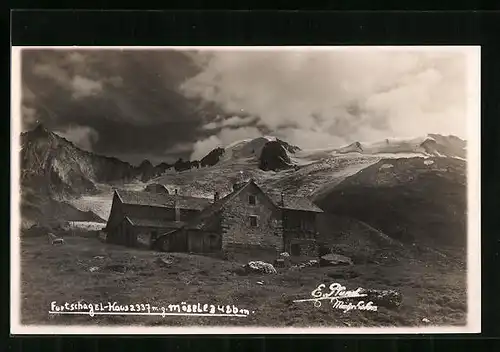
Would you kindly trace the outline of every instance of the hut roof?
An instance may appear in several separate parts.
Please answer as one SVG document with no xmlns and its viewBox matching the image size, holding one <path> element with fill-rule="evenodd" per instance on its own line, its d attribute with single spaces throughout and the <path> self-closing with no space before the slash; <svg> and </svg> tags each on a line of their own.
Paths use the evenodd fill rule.
<svg viewBox="0 0 500 352">
<path fill-rule="evenodd" d="M 159 193 L 139 191 L 135 191 L 115 190 L 116 193 L 121 201 L 125 204 L 150 206 L 159 207 L 174 208 L 175 201 L 177 200 L 177 204 L 180 209 L 195 210 L 202 210 L 212 203 L 212 199 L 178 195 L 174 195 Z"/>
</svg>

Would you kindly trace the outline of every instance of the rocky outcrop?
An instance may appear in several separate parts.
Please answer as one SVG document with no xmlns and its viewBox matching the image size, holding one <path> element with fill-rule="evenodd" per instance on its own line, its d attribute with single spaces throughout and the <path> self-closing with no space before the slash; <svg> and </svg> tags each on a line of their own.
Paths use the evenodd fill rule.
<svg viewBox="0 0 500 352">
<path fill-rule="evenodd" d="M 160 174 L 164 172 L 172 167 L 172 165 L 164 162 L 162 162 L 155 167 Z"/>
<path fill-rule="evenodd" d="M 361 153 L 363 152 L 363 148 L 360 142 L 354 142 L 349 145 L 338 149 L 337 152 L 340 153 L 347 153 L 356 152 Z"/>
<path fill-rule="evenodd" d="M 212 151 L 200 160 L 200 164 L 202 167 L 209 166 L 213 166 L 218 163 L 221 157 L 225 154 L 225 150 L 224 148 L 218 147 Z"/>
<path fill-rule="evenodd" d="M 179 171 L 178 172 L 187 170 L 191 169 L 192 165 L 190 161 L 188 160 L 186 161 L 181 158 L 180 158 L 175 162 L 174 167 L 175 171 Z"/>
<path fill-rule="evenodd" d="M 321 257 L 320 258 L 320 265 L 323 266 L 328 266 L 347 265 L 352 265 L 353 263 L 351 259 L 351 258 L 341 255 L 331 253 L 333 254 L 328 254 Z"/>
<path fill-rule="evenodd" d="M 294 154 L 299 151 L 302 149 L 298 146 L 292 145 L 282 140 L 277 138 L 276 141 L 289 153 Z"/>
<path fill-rule="evenodd" d="M 286 148 L 278 141 L 270 141 L 265 144 L 262 150 L 259 160 L 259 168 L 265 171 L 277 171 L 294 167 L 289 156 Z"/>
<path fill-rule="evenodd" d="M 55 133 L 48 130 L 44 125 L 40 124 L 33 130 L 21 134 L 21 182 L 35 188 L 44 187 L 54 193 L 79 195 L 95 191 L 95 184 L 119 181 L 125 182 L 140 178 L 146 181 L 162 173 L 169 164 L 156 167 L 146 160 L 137 167 L 113 157 L 102 156 L 79 148 L 69 141 Z"/>
<path fill-rule="evenodd" d="M 463 140 L 455 136 L 444 136 L 437 134 L 429 134 L 427 139 L 424 140 L 419 146 L 424 149 L 426 153 L 437 156 L 458 157 L 462 158 L 466 158 L 466 142 Z"/>
</svg>

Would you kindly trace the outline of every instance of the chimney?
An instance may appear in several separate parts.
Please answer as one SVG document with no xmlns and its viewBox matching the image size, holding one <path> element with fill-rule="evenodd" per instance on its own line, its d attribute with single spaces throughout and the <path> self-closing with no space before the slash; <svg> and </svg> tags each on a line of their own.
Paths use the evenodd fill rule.
<svg viewBox="0 0 500 352">
<path fill-rule="evenodd" d="M 237 182 L 233 184 L 233 191 L 235 191 L 242 187 L 243 183 L 241 182 Z"/>
<path fill-rule="evenodd" d="M 175 221 L 178 222 L 180 221 L 180 210 L 178 200 L 178 191 L 179 190 L 175 189 L 174 203 L 175 217 Z"/>
<path fill-rule="evenodd" d="M 281 195 L 280 204 L 283 208 L 284 206 L 284 194 L 285 193 L 281 192 Z"/>
<path fill-rule="evenodd" d="M 214 202 L 218 201 L 219 199 L 219 192 L 216 191 L 214 194 Z"/>
</svg>

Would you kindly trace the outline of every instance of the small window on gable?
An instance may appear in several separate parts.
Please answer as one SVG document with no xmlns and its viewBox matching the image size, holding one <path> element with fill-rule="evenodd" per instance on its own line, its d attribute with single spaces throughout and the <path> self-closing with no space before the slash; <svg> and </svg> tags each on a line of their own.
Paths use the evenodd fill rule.
<svg viewBox="0 0 500 352">
<path fill-rule="evenodd" d="M 255 195 L 249 195 L 248 200 L 250 205 L 255 205 L 256 203 L 256 199 Z"/>
<path fill-rule="evenodd" d="M 253 215 L 249 217 L 250 221 L 250 226 L 255 227 L 257 227 L 257 216 Z"/>
</svg>

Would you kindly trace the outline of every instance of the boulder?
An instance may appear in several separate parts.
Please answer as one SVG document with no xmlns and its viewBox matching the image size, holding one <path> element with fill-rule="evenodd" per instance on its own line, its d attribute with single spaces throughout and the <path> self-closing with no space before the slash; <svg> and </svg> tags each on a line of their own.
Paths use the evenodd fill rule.
<svg viewBox="0 0 500 352">
<path fill-rule="evenodd" d="M 173 262 L 170 258 L 166 258 L 158 257 L 156 260 L 157 263 L 161 266 L 169 267 Z"/>
<path fill-rule="evenodd" d="M 351 258 L 341 255 L 331 253 L 333 254 L 328 254 L 321 257 L 320 260 L 320 265 L 323 266 L 328 266 L 347 265 L 352 265 L 353 263 L 351 259 Z"/>
<path fill-rule="evenodd" d="M 272 264 L 261 261 L 252 261 L 250 262 L 244 266 L 245 270 L 249 273 L 250 273 L 273 274 L 278 273 Z"/>
<path fill-rule="evenodd" d="M 315 267 L 319 267 L 320 265 L 319 260 L 309 260 L 308 263 L 309 266 Z"/>
</svg>

